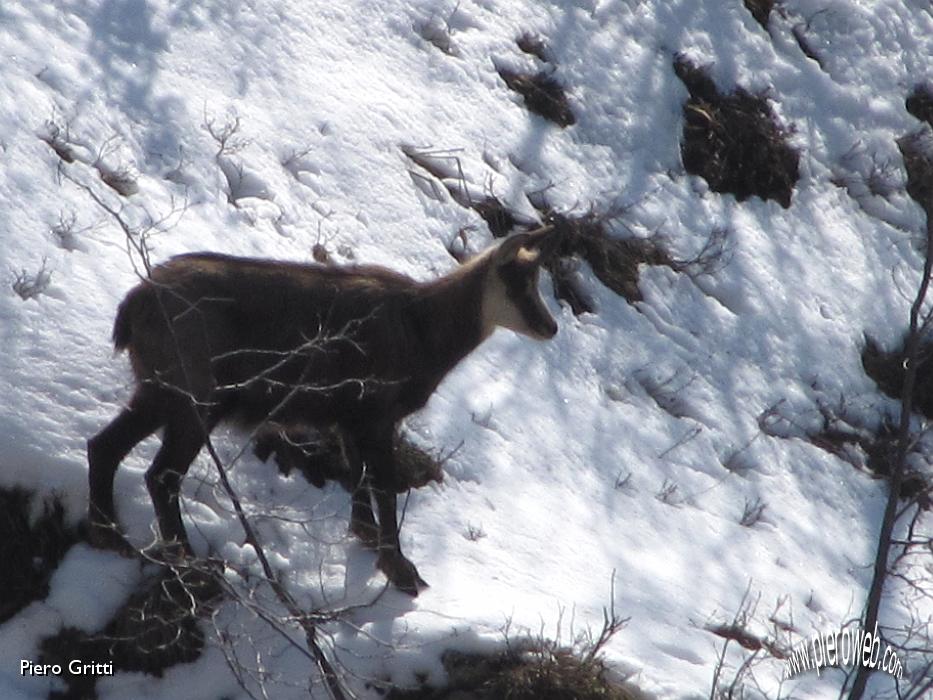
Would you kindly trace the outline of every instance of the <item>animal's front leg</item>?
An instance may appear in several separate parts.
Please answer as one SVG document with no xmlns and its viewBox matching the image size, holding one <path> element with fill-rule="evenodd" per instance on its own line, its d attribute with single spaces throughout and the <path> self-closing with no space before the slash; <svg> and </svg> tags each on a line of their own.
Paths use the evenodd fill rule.
<svg viewBox="0 0 933 700">
<path fill-rule="evenodd" d="M 392 431 L 391 427 L 361 444 L 364 460 L 370 469 L 379 522 L 379 531 L 377 567 L 384 572 L 389 581 L 401 591 L 416 597 L 421 589 L 427 587 L 427 583 L 421 578 L 415 566 L 401 552 L 398 533 L 396 485 Z"/>
<path fill-rule="evenodd" d="M 376 566 L 384 572 L 390 582 L 403 592 L 416 597 L 420 590 L 429 586 L 420 576 L 414 564 L 402 554 L 399 543 L 397 517 L 397 496 L 392 486 L 377 486 L 375 490 L 375 498 L 379 515 L 379 552 Z"/>
</svg>

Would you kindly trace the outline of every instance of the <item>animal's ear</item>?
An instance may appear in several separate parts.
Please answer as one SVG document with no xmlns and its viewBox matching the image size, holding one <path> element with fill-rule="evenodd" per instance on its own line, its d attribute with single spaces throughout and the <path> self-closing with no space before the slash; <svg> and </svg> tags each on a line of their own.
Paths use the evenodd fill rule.
<svg viewBox="0 0 933 700">
<path fill-rule="evenodd" d="M 501 265 L 514 261 L 527 242 L 529 237 L 528 233 L 520 233 L 511 236 L 502 242 L 495 252 L 494 257 L 497 264 Z"/>
<path fill-rule="evenodd" d="M 543 262 L 552 256 L 557 250 L 561 241 L 561 237 L 558 231 L 551 225 L 547 225 L 527 234 L 527 239 L 523 246 L 526 250 L 537 252 L 538 262 Z"/>
<path fill-rule="evenodd" d="M 559 242 L 559 237 L 550 225 L 530 232 L 516 234 L 503 241 L 496 253 L 496 260 L 499 265 L 514 261 L 526 265 L 539 265 L 555 251 Z"/>
</svg>

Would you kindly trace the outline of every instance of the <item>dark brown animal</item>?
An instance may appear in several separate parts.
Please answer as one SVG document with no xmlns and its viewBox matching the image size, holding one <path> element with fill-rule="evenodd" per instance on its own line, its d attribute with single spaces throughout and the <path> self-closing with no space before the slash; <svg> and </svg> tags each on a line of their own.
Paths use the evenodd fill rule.
<svg viewBox="0 0 933 700">
<path fill-rule="evenodd" d="M 113 493 L 114 476 L 120 462 L 144 438 L 163 427 L 162 445 L 145 477 L 163 541 L 181 554 L 191 554 L 180 512 L 179 495 L 182 479 L 213 428 L 222 420 L 253 428 L 271 421 L 283 426 L 336 426 L 342 433 L 348 460 L 361 476 L 352 496 L 351 531 L 378 551 L 377 565 L 397 588 L 414 596 L 425 583 L 399 548 L 392 436 L 400 419 L 423 407 L 445 375 L 499 326 L 539 339 L 552 338 L 558 328 L 538 293 L 538 269 L 559 242 L 549 229 L 513 235 L 446 276 L 424 283 L 378 266 L 332 267 L 260 260 L 205 253 L 180 255 L 153 269 L 151 277 L 130 291 L 119 307 L 112 336 L 117 350 L 128 349 L 138 387 L 129 404 L 104 430 L 88 441 L 90 540 L 98 546 L 125 549 L 129 546 L 117 530 Z"/>
</svg>

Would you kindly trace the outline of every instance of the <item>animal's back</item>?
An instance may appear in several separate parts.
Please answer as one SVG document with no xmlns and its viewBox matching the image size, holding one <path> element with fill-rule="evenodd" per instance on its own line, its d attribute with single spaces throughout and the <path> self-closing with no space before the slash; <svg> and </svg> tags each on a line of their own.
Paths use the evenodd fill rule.
<svg viewBox="0 0 933 700">
<path fill-rule="evenodd" d="M 395 380 L 409 372 L 406 363 L 411 360 L 404 310 L 420 284 L 404 275 L 374 266 L 336 267 L 241 258 L 209 253 L 180 255 L 153 269 L 151 278 L 131 290 L 120 306 L 114 326 L 115 348 L 128 348 L 136 377 L 141 381 L 156 377 L 200 394 L 219 387 L 231 395 L 231 411 L 243 413 L 246 422 L 268 410 L 271 402 L 305 380 L 325 386 L 355 378 Z M 313 394 L 307 391 L 306 403 L 313 401 Z M 313 376 L 309 380 L 308 369 L 313 362 Z"/>
<path fill-rule="evenodd" d="M 150 279 L 142 282 L 129 292 L 119 307 L 113 330 L 114 345 L 118 351 L 129 347 L 145 327 L 166 326 L 168 318 L 178 321 L 186 314 L 208 322 L 223 318 L 235 325 L 235 336 L 245 341 L 244 334 L 262 346 L 280 343 L 284 324 L 293 327 L 312 321 L 317 325 L 334 327 L 362 317 L 391 299 L 401 299 L 414 292 L 419 283 L 399 273 L 376 266 L 335 267 L 237 257 L 213 253 L 195 253 L 176 256 L 154 268 Z"/>
</svg>

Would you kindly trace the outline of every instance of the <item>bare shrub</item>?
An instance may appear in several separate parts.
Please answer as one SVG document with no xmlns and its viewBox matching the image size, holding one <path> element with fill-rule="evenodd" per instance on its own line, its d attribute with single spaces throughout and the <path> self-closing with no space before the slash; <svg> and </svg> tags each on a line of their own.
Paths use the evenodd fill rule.
<svg viewBox="0 0 933 700">
<path fill-rule="evenodd" d="M 191 662 L 199 658 L 204 646 L 204 635 L 198 623 L 199 619 L 208 615 L 220 598 L 221 588 L 218 579 L 208 571 L 192 569 L 174 570 L 164 566 L 158 574 L 145 582 L 118 611 L 102 631 L 88 633 L 68 626 L 40 644 L 41 663 L 57 664 L 68 671 L 61 676 L 69 690 L 61 698 L 95 698 L 96 674 L 72 673 L 69 666 L 70 660 L 79 659 L 84 663 L 112 664 L 112 671 L 136 671 L 161 676 L 164 670 L 177 664 Z"/>
<path fill-rule="evenodd" d="M 667 505 L 678 506 L 682 501 L 677 484 L 666 477 L 664 482 L 655 496 L 659 501 Z"/>
<path fill-rule="evenodd" d="M 772 623 L 771 634 L 763 634 L 753 630 L 761 624 L 755 617 L 761 594 L 751 597 L 751 582 L 749 582 L 737 609 L 731 619 L 723 622 L 708 621 L 702 628 L 725 640 L 719 654 L 714 670 L 709 696 L 709 700 L 741 700 L 748 697 L 765 697 L 756 682 L 754 671 L 756 666 L 766 658 L 764 654 L 777 659 L 786 659 L 789 653 L 789 631 L 793 630 L 793 624 L 779 619 L 779 612 L 788 599 L 779 598 L 767 620 Z M 742 650 L 738 664 L 732 667 L 728 660 L 728 650 L 731 643 L 737 644 Z"/>
<path fill-rule="evenodd" d="M 119 144 L 116 136 L 111 136 L 101 146 L 92 165 L 97 171 L 102 181 L 119 195 L 126 197 L 138 193 L 139 187 L 137 182 L 138 174 L 134 168 L 117 155 Z M 116 165 L 112 165 L 112 161 L 116 161 Z"/>
<path fill-rule="evenodd" d="M 47 289 L 51 282 L 51 278 L 52 272 L 47 269 L 47 260 L 44 258 L 41 266 L 35 273 L 30 273 L 24 269 L 15 274 L 12 284 L 12 289 L 21 299 L 26 300 L 37 298 Z"/>
<path fill-rule="evenodd" d="M 555 283 L 555 293 L 558 298 L 567 300 L 576 314 L 594 309 L 587 296 L 567 273 L 568 260 L 580 259 L 586 262 L 601 283 L 633 304 L 643 299 L 639 286 L 641 265 L 666 266 L 689 275 L 712 274 L 729 262 L 731 251 L 727 244 L 729 232 L 725 229 L 717 229 L 712 232 L 697 255 L 690 259 L 680 260 L 670 255 L 661 236 L 655 235 L 645 238 L 616 236 L 611 231 L 611 224 L 623 214 L 624 210 L 615 209 L 600 213 L 591 210 L 583 214 L 573 214 L 555 211 L 542 201 L 539 207 L 543 221 L 554 227 L 561 237 L 561 245 L 556 256 L 546 265 Z"/>
<path fill-rule="evenodd" d="M 486 191 L 479 197 L 472 195 L 458 153 L 457 149 L 423 149 L 410 146 L 403 146 L 402 151 L 409 159 L 440 182 L 456 202 L 464 207 L 472 209 L 484 220 L 493 236 L 497 238 L 504 237 L 517 226 L 522 223 L 514 213 L 491 191 L 492 187 L 487 184 Z M 433 191 L 438 187 L 432 179 L 429 185 Z M 435 199 L 440 199 L 440 192 L 435 191 L 433 195 Z M 423 177 L 412 171 L 413 176 Z"/>
<path fill-rule="evenodd" d="M 441 659 L 448 677 L 444 687 L 432 687 L 423 682 L 415 689 L 391 688 L 386 697 L 390 700 L 522 700 L 642 700 L 647 697 L 631 683 L 612 679 L 610 670 L 602 659 L 603 650 L 608 643 L 626 624 L 628 619 L 619 616 L 611 603 L 603 612 L 603 623 L 597 632 L 590 628 L 577 633 L 570 624 L 571 643 L 561 642 L 562 610 L 556 639 L 546 638 L 543 632 L 512 635 L 509 622 L 502 631 L 505 639 L 502 649 L 485 653 L 469 653 L 453 650 L 445 651 Z"/>
<path fill-rule="evenodd" d="M 767 506 L 760 498 L 756 497 L 752 502 L 746 499 L 742 515 L 740 521 L 740 525 L 747 527 L 752 527 L 760 521 Z"/>
<path fill-rule="evenodd" d="M 44 129 L 40 134 L 39 138 L 49 146 L 64 163 L 73 163 L 77 157 L 71 142 L 70 132 L 67 125 L 63 126 L 53 117 L 45 122 Z"/>
</svg>

